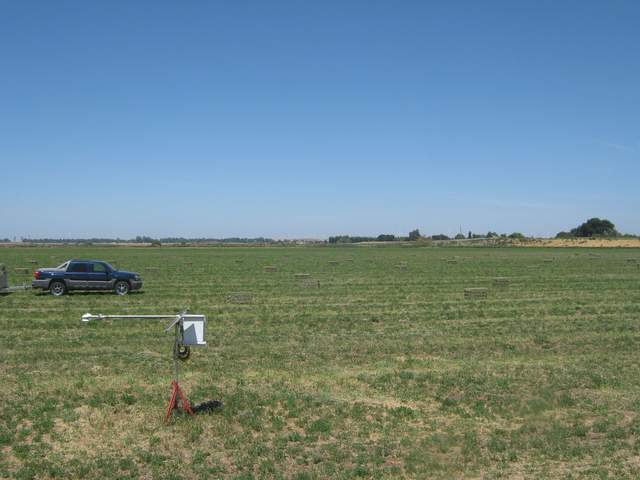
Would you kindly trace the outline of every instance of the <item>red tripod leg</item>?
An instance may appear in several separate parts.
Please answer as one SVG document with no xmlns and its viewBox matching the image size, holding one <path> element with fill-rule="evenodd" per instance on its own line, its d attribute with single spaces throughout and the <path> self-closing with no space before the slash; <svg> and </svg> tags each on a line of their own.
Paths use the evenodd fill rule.
<svg viewBox="0 0 640 480">
<path fill-rule="evenodd" d="M 173 410 L 173 409 L 177 408 L 177 396 L 179 392 L 181 393 L 178 385 L 175 379 L 172 383 L 172 396 L 168 406 L 165 418 L 165 423 L 168 422 L 170 417 Z"/>
<path fill-rule="evenodd" d="M 179 386 L 178 387 L 178 393 L 180 397 L 182 404 L 182 408 L 187 411 L 190 415 L 194 416 L 194 413 L 192 409 L 188 400 Z"/>
<path fill-rule="evenodd" d="M 190 415 L 194 415 L 193 411 L 188 400 L 184 394 L 178 383 L 174 380 L 172 383 L 172 396 L 168 406 L 165 418 L 165 423 L 169 421 L 173 410 L 181 408 L 187 411 Z M 178 400 L 178 395 L 180 400 L 181 405 L 179 405 Z"/>
</svg>

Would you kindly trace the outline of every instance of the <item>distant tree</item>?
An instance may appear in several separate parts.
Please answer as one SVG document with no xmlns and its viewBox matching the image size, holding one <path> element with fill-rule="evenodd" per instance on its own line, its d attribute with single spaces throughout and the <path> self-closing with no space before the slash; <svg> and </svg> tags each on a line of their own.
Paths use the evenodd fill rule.
<svg viewBox="0 0 640 480">
<path fill-rule="evenodd" d="M 556 236 L 556 238 L 563 239 L 569 238 L 573 238 L 575 236 L 570 233 L 571 232 L 561 231 Z"/>
<path fill-rule="evenodd" d="M 488 238 L 494 238 L 499 237 L 499 234 L 495 232 L 489 231 L 486 236 Z"/>
<path fill-rule="evenodd" d="M 395 235 L 389 234 L 381 234 L 377 237 L 377 241 L 394 241 L 395 239 Z"/>
<path fill-rule="evenodd" d="M 444 234 L 438 234 L 436 235 L 431 236 L 432 241 L 433 240 L 451 240 L 449 239 L 451 238 Z"/>
<path fill-rule="evenodd" d="M 577 237 L 591 237 L 595 235 L 604 236 L 618 236 L 619 234 L 615 228 L 615 225 L 610 221 L 606 219 L 591 218 L 576 228 L 571 230 L 571 234 Z"/>
<path fill-rule="evenodd" d="M 512 239 L 515 239 L 522 240 L 526 238 L 523 234 L 518 232 L 513 232 L 515 233 L 511 233 L 508 237 Z"/>
<path fill-rule="evenodd" d="M 469 230 L 467 238 L 470 239 L 474 238 L 473 237 L 473 233 L 470 231 Z"/>
<path fill-rule="evenodd" d="M 155 241 L 157 241 L 158 240 L 148 236 L 136 236 L 135 240 L 133 241 L 136 243 L 151 243 Z"/>
<path fill-rule="evenodd" d="M 354 243 L 367 242 L 374 241 L 378 239 L 378 237 L 352 236 L 346 235 L 342 235 L 338 236 L 330 236 L 327 243 L 334 244 L 339 244 Z"/>
<path fill-rule="evenodd" d="M 414 241 L 420 239 L 421 237 L 421 233 L 420 235 L 419 229 L 415 229 L 409 233 L 409 239 L 410 241 Z"/>
<path fill-rule="evenodd" d="M 461 240 L 466 238 L 464 234 L 460 233 L 458 233 L 454 238 L 457 240 Z"/>
<path fill-rule="evenodd" d="M 347 235 L 341 235 L 339 236 L 335 236 L 329 237 L 329 243 L 335 244 L 340 243 L 351 243 L 351 238 Z"/>
</svg>

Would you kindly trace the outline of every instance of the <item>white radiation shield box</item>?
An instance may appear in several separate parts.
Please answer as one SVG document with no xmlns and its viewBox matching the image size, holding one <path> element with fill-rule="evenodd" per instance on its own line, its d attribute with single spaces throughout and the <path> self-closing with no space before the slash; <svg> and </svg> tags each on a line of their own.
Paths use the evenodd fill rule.
<svg viewBox="0 0 640 480">
<path fill-rule="evenodd" d="M 181 318 L 182 340 L 182 344 L 186 346 L 192 346 L 196 347 L 201 346 L 206 346 L 205 335 L 206 319 L 206 315 L 182 315 Z"/>
</svg>

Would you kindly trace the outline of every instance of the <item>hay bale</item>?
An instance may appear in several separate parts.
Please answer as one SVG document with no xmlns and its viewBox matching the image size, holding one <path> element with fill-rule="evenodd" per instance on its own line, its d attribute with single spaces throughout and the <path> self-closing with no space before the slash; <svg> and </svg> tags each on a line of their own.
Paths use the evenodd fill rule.
<svg viewBox="0 0 640 480">
<path fill-rule="evenodd" d="M 508 286 L 510 283 L 510 279 L 506 277 L 495 277 L 493 280 L 495 286 L 502 287 Z"/>
<path fill-rule="evenodd" d="M 311 275 L 308 273 L 297 273 L 293 275 L 296 280 L 307 279 L 311 278 Z"/>
<path fill-rule="evenodd" d="M 467 299 L 478 299 L 487 298 L 488 293 L 488 289 L 486 288 L 481 288 L 475 287 L 477 288 L 465 288 L 464 291 L 464 298 Z"/>
<path fill-rule="evenodd" d="M 447 262 L 447 264 L 457 264 L 458 262 L 458 260 L 456 259 L 448 259 Z"/>
<path fill-rule="evenodd" d="M 270 265 L 264 267 L 264 272 L 267 273 L 273 273 L 278 271 L 278 269 L 276 266 Z"/>
<path fill-rule="evenodd" d="M 36 265 L 38 264 L 38 261 L 34 259 L 30 259 L 32 260 L 29 260 L 29 263 Z"/>
<path fill-rule="evenodd" d="M 320 284 L 319 280 L 317 280 L 310 278 L 304 278 L 300 280 L 299 279 L 298 284 L 299 286 L 305 288 L 319 288 Z"/>
<path fill-rule="evenodd" d="M 20 268 L 16 267 L 18 268 L 14 268 L 15 273 L 22 274 L 29 274 L 30 270 L 29 268 Z"/>
<path fill-rule="evenodd" d="M 255 296 L 252 292 L 231 292 L 226 298 L 228 303 L 241 304 L 246 304 L 253 303 Z"/>
</svg>

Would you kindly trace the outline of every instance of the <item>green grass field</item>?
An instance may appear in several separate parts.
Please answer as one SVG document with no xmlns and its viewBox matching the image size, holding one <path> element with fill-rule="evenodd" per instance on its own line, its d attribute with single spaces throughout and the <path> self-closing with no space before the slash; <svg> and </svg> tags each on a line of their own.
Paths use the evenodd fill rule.
<svg viewBox="0 0 640 480">
<path fill-rule="evenodd" d="M 22 478 L 455 478 L 640 478 L 640 268 L 640 250 L 628 249 L 411 248 L 395 246 L 332 248 L 9 248 L 0 250 L 0 261 L 10 270 L 10 285 L 30 281 L 31 275 L 13 273 L 15 267 L 54 266 L 69 258 L 99 258 L 143 274 L 145 290 L 122 298 L 110 293 L 78 293 L 59 298 L 30 291 L 0 296 L 0 476 Z M 166 321 L 106 321 L 80 325 L 82 313 L 176 313 L 184 308 L 207 315 L 208 348 L 196 350 L 183 366 L 181 384 L 193 403 L 216 398 L 225 404 L 218 413 L 193 417 L 177 415 L 169 426 L 162 423 L 172 380 L 171 335 L 163 332 Z M 243 291 L 255 294 L 252 304 L 229 304 L 227 294 Z M 487 299 L 464 299 L 464 288 L 487 287 Z M 319 284 L 301 285 L 293 276 L 308 272 Z M 507 286 L 494 286 L 493 277 L 509 277 Z M 269 264 L 277 267 L 277 272 L 264 272 Z"/>
</svg>

